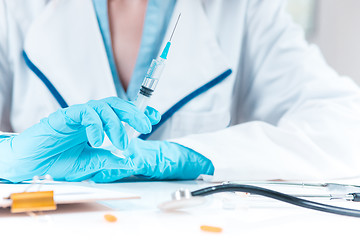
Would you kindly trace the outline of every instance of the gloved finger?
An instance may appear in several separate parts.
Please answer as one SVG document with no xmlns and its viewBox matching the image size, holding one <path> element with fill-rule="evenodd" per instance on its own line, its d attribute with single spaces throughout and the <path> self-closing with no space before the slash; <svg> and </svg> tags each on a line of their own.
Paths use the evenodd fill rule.
<svg viewBox="0 0 360 240">
<path fill-rule="evenodd" d="M 152 125 L 155 125 L 160 122 L 161 118 L 161 114 L 155 109 L 149 106 L 147 108 L 146 106 L 145 112 L 144 112 L 147 117 L 149 118 Z"/>
<path fill-rule="evenodd" d="M 142 151 L 147 149 L 142 149 L 143 144 L 144 140 L 137 138 L 133 138 L 135 139 L 132 139 L 128 146 L 122 153 L 123 156 L 128 159 L 133 159 L 138 155 L 139 155 L 145 151 Z"/>
<path fill-rule="evenodd" d="M 121 121 L 125 122 L 135 129 L 137 131 L 143 134 L 146 134 L 151 132 L 152 126 L 149 118 L 142 112 L 131 102 L 122 100 L 122 99 L 114 97 L 103 99 L 103 100 L 109 104 Z"/>
<path fill-rule="evenodd" d="M 141 175 L 145 176 L 151 179 L 156 179 L 160 180 L 167 179 L 180 179 L 184 180 L 197 178 L 201 174 L 213 175 L 214 171 L 214 167 L 211 161 L 202 155 L 191 149 L 178 144 L 165 141 L 145 141 L 138 139 L 133 139 L 130 143 L 128 147 L 123 153 L 126 158 L 130 158 L 136 166 L 141 167 L 143 164 L 143 171 Z"/>
<path fill-rule="evenodd" d="M 136 161 L 139 159 L 134 159 L 130 157 L 126 157 L 117 162 L 117 165 L 118 163 L 117 169 L 110 169 L 108 168 L 100 171 L 95 174 L 91 179 L 93 181 L 99 183 L 112 182 L 125 178 L 132 176 L 139 175 L 145 175 L 147 172 L 147 165 L 143 163 L 145 162 L 140 161 Z"/>
<path fill-rule="evenodd" d="M 118 117 L 113 110 L 106 102 L 96 101 L 89 101 L 88 104 L 90 106 L 96 111 L 100 118 L 102 122 L 104 131 L 105 131 L 110 140 L 116 148 L 120 149 L 124 149 L 127 147 L 128 143 L 128 136 L 127 136 L 125 128 Z"/>
<path fill-rule="evenodd" d="M 92 146 L 99 147 L 103 142 L 104 138 L 104 134 L 103 125 L 101 120 L 99 116 L 94 109 L 89 106 L 85 104 L 78 105 L 74 105 L 68 108 L 62 110 L 65 119 L 68 125 L 74 127 L 78 127 L 77 125 L 84 126 L 86 130 L 86 134 L 89 142 Z"/>
<path fill-rule="evenodd" d="M 81 181 L 86 179 L 90 179 L 96 182 L 109 182 L 117 180 L 122 178 L 131 176 L 137 173 L 137 169 L 133 163 L 130 159 L 121 158 L 114 155 L 109 151 L 99 148 L 94 148 L 86 147 L 81 156 L 76 163 L 71 172 L 68 173 L 65 177 L 65 181 Z"/>
<path fill-rule="evenodd" d="M 208 175 L 213 175 L 215 170 L 211 160 L 210 160 L 201 154 L 189 148 L 176 143 L 168 142 L 163 142 L 173 151 L 177 151 L 179 160 L 176 165 L 178 169 L 183 169 L 176 174 L 173 174 L 170 178 L 180 179 L 185 180 L 196 179 L 199 175 L 203 174 Z"/>
<path fill-rule="evenodd" d="M 113 182 L 129 177 L 134 175 L 133 171 L 132 170 L 120 169 L 110 169 L 112 170 L 107 169 L 106 170 L 102 170 L 98 172 L 91 178 L 89 179 L 97 183 L 106 183 Z"/>
</svg>

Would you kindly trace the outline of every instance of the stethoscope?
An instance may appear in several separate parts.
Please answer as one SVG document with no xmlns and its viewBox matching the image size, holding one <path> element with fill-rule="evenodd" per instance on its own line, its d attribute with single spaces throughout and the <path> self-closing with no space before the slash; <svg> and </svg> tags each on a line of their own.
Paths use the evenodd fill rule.
<svg viewBox="0 0 360 240">
<path fill-rule="evenodd" d="M 335 206 L 308 200 L 265 188 L 251 185 L 240 184 L 224 183 L 226 184 L 217 185 L 200 189 L 195 191 L 191 191 L 187 189 L 180 189 L 172 194 L 172 200 L 161 204 L 158 207 L 162 210 L 168 211 L 201 205 L 205 202 L 205 196 L 223 192 L 238 192 L 254 194 L 270 198 L 284 202 L 301 207 L 315 210 L 335 214 L 356 217 L 360 217 L 360 210 L 340 207 Z M 328 195 L 331 199 L 342 199 L 355 202 L 360 202 L 360 193 L 349 193 L 342 196 L 333 197 Z"/>
</svg>

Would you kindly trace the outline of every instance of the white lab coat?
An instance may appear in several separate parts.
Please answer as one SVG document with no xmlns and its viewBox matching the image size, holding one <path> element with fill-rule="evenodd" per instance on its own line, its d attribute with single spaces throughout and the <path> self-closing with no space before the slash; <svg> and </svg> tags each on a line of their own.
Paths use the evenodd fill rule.
<svg viewBox="0 0 360 240">
<path fill-rule="evenodd" d="M 270 179 L 319 180 L 359 176 L 360 172 L 360 93 L 358 88 L 350 79 L 341 77 L 327 65 L 318 49 L 305 41 L 302 30 L 294 24 L 284 10 L 284 1 L 276 0 L 178 0 L 169 27 L 173 26 L 179 11 L 183 14 L 174 39 L 167 67 L 151 101 L 151 105 L 161 112 L 166 120 L 148 139 L 168 139 L 193 149 L 211 159 L 215 167 L 214 180 L 265 180 Z M 100 32 L 91 0 L 0 0 L 0 126 L 2 131 L 21 132 L 59 108 L 59 104 L 35 72 L 41 72 L 53 85 L 69 105 L 117 95 L 115 89 Z M 34 69 L 30 69 L 22 54 L 23 49 Z"/>
</svg>

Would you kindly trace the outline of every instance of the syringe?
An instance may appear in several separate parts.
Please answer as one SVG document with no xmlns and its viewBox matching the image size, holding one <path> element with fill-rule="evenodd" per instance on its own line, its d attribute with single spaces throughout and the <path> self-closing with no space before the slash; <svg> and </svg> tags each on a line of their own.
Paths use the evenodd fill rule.
<svg viewBox="0 0 360 240">
<path fill-rule="evenodd" d="M 181 12 L 178 17 L 171 35 L 169 40 L 166 45 L 160 56 L 155 59 L 153 59 L 149 68 L 142 83 L 141 87 L 139 91 L 136 99 L 134 102 L 135 106 L 141 111 L 144 112 L 155 89 L 161 76 L 164 69 L 167 58 L 168 53 L 171 45 L 171 41 L 178 23 L 181 16 Z M 125 129 L 129 139 L 129 143 L 135 134 L 135 130 L 127 124 L 125 124 Z"/>
</svg>

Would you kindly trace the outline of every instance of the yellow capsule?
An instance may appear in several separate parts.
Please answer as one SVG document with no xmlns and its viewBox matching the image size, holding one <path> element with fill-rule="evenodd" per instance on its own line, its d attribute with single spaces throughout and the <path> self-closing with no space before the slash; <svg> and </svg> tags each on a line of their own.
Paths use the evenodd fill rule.
<svg viewBox="0 0 360 240">
<path fill-rule="evenodd" d="M 203 225 L 199 228 L 203 231 L 217 233 L 218 233 L 222 232 L 222 228 L 218 227 L 210 226 Z"/>
<path fill-rule="evenodd" d="M 113 215 L 109 214 L 105 214 L 104 217 L 106 221 L 111 222 L 116 222 L 117 220 L 117 218 Z"/>
</svg>

